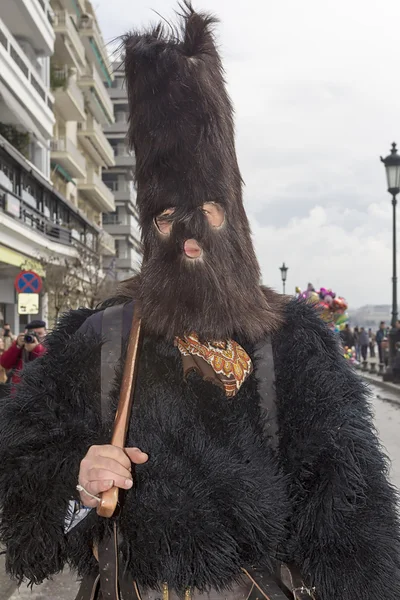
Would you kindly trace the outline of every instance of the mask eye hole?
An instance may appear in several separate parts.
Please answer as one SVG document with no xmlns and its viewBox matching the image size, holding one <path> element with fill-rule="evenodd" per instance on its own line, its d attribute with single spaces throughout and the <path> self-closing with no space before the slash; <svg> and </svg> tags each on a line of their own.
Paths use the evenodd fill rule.
<svg viewBox="0 0 400 600">
<path fill-rule="evenodd" d="M 161 234 L 166 235 L 170 234 L 172 227 L 173 220 L 172 216 L 175 211 L 174 207 L 165 210 L 159 215 L 155 219 L 155 224 L 157 228 Z"/>
<path fill-rule="evenodd" d="M 221 227 L 224 223 L 225 219 L 225 213 L 224 209 L 220 204 L 213 202 L 208 202 L 203 205 L 202 210 L 207 219 L 209 223 L 213 228 L 217 228 Z"/>
</svg>

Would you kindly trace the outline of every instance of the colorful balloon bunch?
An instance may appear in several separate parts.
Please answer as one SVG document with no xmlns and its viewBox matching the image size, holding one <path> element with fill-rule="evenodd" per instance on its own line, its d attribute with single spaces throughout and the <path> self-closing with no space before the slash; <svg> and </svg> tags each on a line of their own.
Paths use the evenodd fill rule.
<svg viewBox="0 0 400 600">
<path fill-rule="evenodd" d="M 328 323 L 331 327 L 337 331 L 343 329 L 348 320 L 348 316 L 346 312 L 348 307 L 346 300 L 342 297 L 337 296 L 335 292 L 330 289 L 322 287 L 317 291 L 309 284 L 308 289 L 303 292 L 298 288 L 296 288 L 296 293 L 297 297 L 303 298 L 317 307 L 321 309 L 321 316 L 324 321 Z"/>
<path fill-rule="evenodd" d="M 346 346 L 344 349 L 344 357 L 348 360 L 354 365 L 357 362 L 356 357 L 356 352 L 350 348 Z"/>
</svg>

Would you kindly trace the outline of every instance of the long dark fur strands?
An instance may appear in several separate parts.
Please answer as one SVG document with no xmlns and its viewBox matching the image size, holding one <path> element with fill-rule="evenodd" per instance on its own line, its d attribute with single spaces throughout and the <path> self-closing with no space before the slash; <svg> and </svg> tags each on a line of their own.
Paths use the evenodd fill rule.
<svg viewBox="0 0 400 600">
<path fill-rule="evenodd" d="M 181 28 L 171 32 L 161 25 L 146 32 L 128 34 L 125 40 L 125 63 L 130 112 L 129 138 L 136 154 L 137 200 L 143 237 L 144 254 L 138 296 L 141 301 L 143 320 L 148 330 L 170 339 L 196 331 L 203 339 L 227 339 L 238 333 L 253 342 L 259 339 L 268 331 L 276 331 L 283 319 L 277 303 L 271 307 L 259 288 L 260 272 L 252 244 L 249 225 L 242 202 L 242 182 L 236 158 L 232 106 L 225 87 L 222 65 L 216 48 L 212 30 L 217 19 L 209 15 L 196 13 L 188 1 L 182 7 Z M 203 203 L 216 202 L 224 209 L 225 222 L 218 231 L 210 227 L 202 211 Z M 173 208 L 172 230 L 169 236 L 163 237 L 155 226 L 154 220 L 164 209 Z M 203 250 L 202 260 L 191 261 L 183 253 L 184 241 L 195 238 Z M 134 296 L 136 281 L 123 284 L 123 294 Z"/>
<path fill-rule="evenodd" d="M 222 64 L 215 45 L 212 29 L 217 20 L 212 16 L 195 12 L 188 1 L 182 7 L 181 27 L 172 33 L 161 24 L 144 32 L 132 32 L 125 37 L 125 67 L 130 114 L 129 129 L 129 139 L 136 156 L 135 173 L 138 191 L 137 199 L 142 225 L 150 225 L 155 215 L 172 206 L 197 207 L 208 201 L 230 201 L 238 209 L 241 204 L 241 179 L 236 157 L 232 106 L 225 87 Z"/>
<path fill-rule="evenodd" d="M 387 462 L 375 434 L 364 384 L 344 358 L 335 338 L 312 309 L 302 302 L 292 301 L 287 306 L 284 326 L 273 337 L 279 428 L 279 448 L 276 454 L 263 436 L 256 382 L 257 368 L 236 398 L 228 401 L 219 389 L 193 375 L 185 384 L 182 379 L 181 364 L 173 345 L 146 336 L 138 376 L 138 392 L 127 443 L 140 446 L 149 453 L 150 461 L 137 469 L 137 486 L 126 495 L 121 527 L 130 574 L 143 585 L 152 587 L 166 580 L 179 591 L 185 586 L 226 588 L 239 576 L 241 567 L 254 562 L 269 567 L 277 552 L 298 563 L 308 584 L 316 586 L 318 600 L 397 600 L 400 596 L 400 540 L 396 493 L 387 480 Z M 7 569 L 17 578 L 37 583 L 61 570 L 67 561 L 82 574 L 97 568 L 91 547 L 104 533 L 104 521 L 93 512 L 69 534 L 62 533 L 68 499 L 74 497 L 79 463 L 91 444 L 105 442 L 99 419 L 99 335 L 90 338 L 72 333 L 90 313 L 73 313 L 50 338 L 50 353 L 28 365 L 15 397 L 2 403 L 0 413 L 0 502 L 2 513 L 0 541 L 7 548 Z"/>
</svg>

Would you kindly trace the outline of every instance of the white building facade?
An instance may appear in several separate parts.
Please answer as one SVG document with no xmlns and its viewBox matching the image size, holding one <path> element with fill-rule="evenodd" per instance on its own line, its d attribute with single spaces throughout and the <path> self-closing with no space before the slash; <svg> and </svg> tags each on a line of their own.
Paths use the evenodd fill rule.
<svg viewBox="0 0 400 600">
<path fill-rule="evenodd" d="M 32 162 L 45 177 L 50 177 L 50 142 L 55 121 L 53 111 L 54 99 L 50 91 L 50 57 L 53 53 L 55 37 L 51 20 L 52 16 L 49 0 L 0 0 L 0 133 L 9 139 L 26 158 Z"/>
<path fill-rule="evenodd" d="M 116 164 L 113 150 L 102 129 L 114 122 L 113 105 L 106 88 L 112 86 L 112 70 L 91 2 L 87 0 L 0 0 L 0 327 L 7 321 L 17 334 L 30 318 L 18 315 L 16 294 L 13 286 L 15 277 L 22 268 L 31 268 L 44 275 L 39 259 L 56 256 L 61 263 L 88 251 L 95 255 L 112 257 L 115 253 L 114 238 L 102 228 L 102 214 L 115 210 L 114 194 L 102 181 L 102 171 Z M 46 317 L 46 298 L 42 297 L 39 316 Z"/>
<path fill-rule="evenodd" d="M 136 194 L 133 182 L 133 172 L 135 164 L 134 154 L 129 151 L 127 144 L 128 120 L 128 105 L 127 92 L 125 88 L 125 76 L 120 62 L 113 65 L 114 79 L 109 92 L 113 104 L 115 121 L 105 129 L 106 136 L 114 150 L 115 160 L 115 166 L 103 174 L 103 179 L 107 186 L 114 192 L 116 210 L 103 216 L 103 225 L 106 231 L 115 239 L 116 255 L 105 263 L 110 277 L 119 280 L 127 279 L 138 273 L 140 268 L 142 252 L 136 204 Z"/>
</svg>

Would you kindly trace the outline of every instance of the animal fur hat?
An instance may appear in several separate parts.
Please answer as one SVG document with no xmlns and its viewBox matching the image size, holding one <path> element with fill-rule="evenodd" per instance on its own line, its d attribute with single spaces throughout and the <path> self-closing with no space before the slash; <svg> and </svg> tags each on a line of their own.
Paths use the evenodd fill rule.
<svg viewBox="0 0 400 600">
<path fill-rule="evenodd" d="M 130 117 L 129 126 L 129 140 L 136 156 L 136 172 L 137 198 L 144 249 L 143 262 L 139 279 L 123 285 L 124 292 L 140 299 L 143 319 L 148 331 L 171 338 L 195 331 L 204 339 L 227 339 L 240 333 L 250 340 L 258 339 L 269 328 L 277 324 L 277 318 L 271 310 L 260 288 L 260 274 L 251 239 L 249 223 L 242 203 L 242 182 L 236 158 L 232 104 L 226 90 L 222 65 L 213 35 L 216 19 L 211 15 L 195 12 L 190 2 L 184 2 L 181 6 L 180 22 L 177 28 L 161 24 L 146 31 L 129 33 L 125 38 L 125 66 Z M 193 248 L 201 255 L 199 260 L 191 260 Z M 209 213 L 214 210 L 217 224 Z"/>
<path fill-rule="evenodd" d="M 169 31 L 165 25 L 159 25 L 144 33 L 133 33 L 127 36 L 125 41 L 126 65 L 130 111 L 129 139 L 136 156 L 137 201 L 141 217 L 145 221 L 167 208 L 185 206 L 195 208 L 208 201 L 241 204 L 241 179 L 236 157 L 232 106 L 226 90 L 222 66 L 213 35 L 213 27 L 217 20 L 212 16 L 195 12 L 189 2 L 184 2 L 180 27 Z"/>
</svg>

